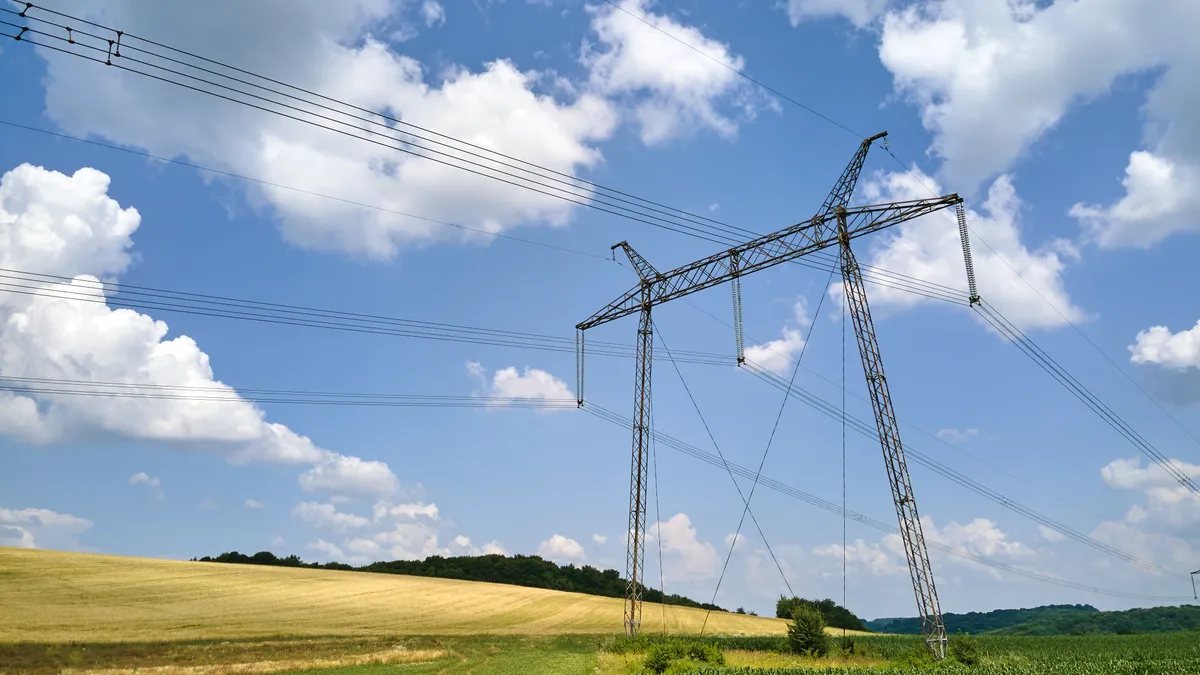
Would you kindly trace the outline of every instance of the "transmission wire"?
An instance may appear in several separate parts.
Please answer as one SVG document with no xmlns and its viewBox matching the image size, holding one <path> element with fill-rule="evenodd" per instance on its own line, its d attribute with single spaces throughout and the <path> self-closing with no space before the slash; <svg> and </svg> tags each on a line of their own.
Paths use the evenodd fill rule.
<svg viewBox="0 0 1200 675">
<path fill-rule="evenodd" d="M 668 346 L 660 331 L 652 321 L 652 328 L 667 353 L 668 359 L 672 364 L 709 438 L 722 462 L 725 463 L 724 456 L 702 412 Z M 756 518 L 750 508 L 747 500 L 727 463 L 726 470 L 741 500 L 746 506 L 746 510 L 755 526 L 790 593 L 791 588 L 786 576 Z M 703 634 L 711 609 L 707 609 L 700 633 Z M 716 592 L 714 591 L 713 603 L 714 605 Z"/>
<path fill-rule="evenodd" d="M 716 596 L 729 564 L 753 497 L 765 462 L 771 448 L 790 394 L 790 389 L 793 384 L 803 358 L 810 343 L 812 334 L 820 314 L 827 293 L 822 292 L 803 344 L 792 371 L 791 378 L 788 383 L 789 391 L 784 395 L 753 481 L 740 519 L 714 590 L 712 603 L 715 604 Z M 832 269 L 826 287 L 832 282 Z"/>
</svg>

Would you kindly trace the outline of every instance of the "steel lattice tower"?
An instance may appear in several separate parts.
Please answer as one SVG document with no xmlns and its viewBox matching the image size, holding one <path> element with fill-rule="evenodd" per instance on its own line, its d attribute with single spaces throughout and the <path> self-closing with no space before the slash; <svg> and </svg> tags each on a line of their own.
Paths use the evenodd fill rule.
<svg viewBox="0 0 1200 675">
<path fill-rule="evenodd" d="M 944 654 L 946 636 L 934 580 L 881 360 L 861 273 L 849 245 L 854 238 L 963 203 L 956 193 L 938 197 L 847 208 L 848 203 L 859 178 L 870 146 L 887 135 L 882 133 L 864 140 L 815 217 L 661 274 L 625 241 L 613 246 L 624 251 L 639 276 L 639 284 L 577 326 L 577 399 L 583 407 L 585 330 L 634 314 L 640 314 L 635 371 L 633 434 L 630 487 L 625 630 L 630 635 L 638 633 L 641 624 L 649 446 L 653 339 L 652 307 L 729 281 L 733 286 L 734 317 L 738 364 L 743 361 L 740 277 L 828 248 L 839 247 L 843 278 L 870 393 L 926 641 L 940 659 Z M 958 212 L 960 227 L 966 227 L 962 208 Z"/>
</svg>

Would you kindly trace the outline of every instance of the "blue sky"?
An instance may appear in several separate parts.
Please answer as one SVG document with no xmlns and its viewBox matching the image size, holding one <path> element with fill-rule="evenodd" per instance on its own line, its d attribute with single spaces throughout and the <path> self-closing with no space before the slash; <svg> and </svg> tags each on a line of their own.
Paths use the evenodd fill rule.
<svg viewBox="0 0 1200 675">
<path fill-rule="evenodd" d="M 1184 471 L 1194 475 L 1199 453 L 1200 335 L 1191 261 L 1198 255 L 1200 52 L 1161 28 L 1197 18 L 1191 2 L 1169 2 L 1154 16 L 1096 1 L 1043 3 L 967 0 L 752 3 L 625 2 L 624 9 L 863 135 L 885 130 L 900 166 L 879 147 L 870 153 L 856 201 L 888 201 L 956 190 L 967 199 L 981 293 Z M 158 288 L 557 336 L 635 284 L 631 269 L 602 259 L 623 239 L 664 270 L 717 251 L 717 245 L 547 198 L 115 70 L 9 41 L 0 43 L 1 120 L 559 247 L 571 252 L 461 231 L 8 126 L 0 127 L 0 267 Z M 101 398 L 14 391 L 0 394 L 0 544 L 173 558 L 265 549 L 321 560 L 366 560 L 500 550 L 623 569 L 630 434 L 578 410 L 346 407 Z M 613 7 L 564 0 L 489 2 L 260 3 L 233 21 L 233 4 L 148 9 L 136 2 L 58 4 L 60 10 L 294 83 L 627 192 L 763 233 L 810 217 L 861 139 L 737 76 Z M 1184 574 L 1200 566 L 1200 504 L 969 310 L 867 286 L 905 444 L 1042 514 L 1138 558 Z M 314 391 L 555 398 L 575 395 L 572 354 L 329 331 L 6 293 L 0 301 L 0 375 L 142 385 Z M 915 465 L 911 468 L 928 537 L 946 546 L 1070 582 L 1141 596 L 1186 597 L 1188 581 L 1151 573 L 1067 539 Z M 710 598 L 742 507 L 726 473 L 661 445 L 646 578 L 657 581 L 660 542 L 666 591 Z M 787 376 L 813 323 L 797 384 L 837 404 L 844 362 L 839 294 L 825 295 L 828 273 L 787 265 L 744 279 L 743 300 L 750 351 Z M 752 506 L 796 594 L 842 599 L 842 518 L 761 487 Z M 679 366 L 724 455 L 743 466 L 758 465 L 783 395 L 733 367 Z M 951 612 L 1071 601 L 1118 609 L 1157 601 L 1071 590 L 933 551 L 943 609 Z M 764 474 L 799 489 L 841 503 L 842 426 L 792 400 L 787 404 Z M 944 212 L 855 243 L 861 261 L 957 288 L 966 286 L 954 218 Z M 881 532 L 848 524 L 848 604 L 865 617 L 913 613 L 902 551 Z M 656 311 L 658 333 L 670 348 L 733 354 L 732 318 L 725 286 Z M 753 527 L 744 528 L 716 602 L 768 612 L 785 585 Z M 847 508 L 888 523 L 895 520 L 878 445 L 847 436 Z M 715 451 L 661 345 L 655 365 L 655 426 L 710 453 Z M 631 410 L 632 360 L 590 358 L 586 399 L 627 416 Z M 846 334 L 849 413 L 871 421 L 853 334 Z M 633 344 L 635 318 L 596 328 L 588 339 Z"/>
</svg>

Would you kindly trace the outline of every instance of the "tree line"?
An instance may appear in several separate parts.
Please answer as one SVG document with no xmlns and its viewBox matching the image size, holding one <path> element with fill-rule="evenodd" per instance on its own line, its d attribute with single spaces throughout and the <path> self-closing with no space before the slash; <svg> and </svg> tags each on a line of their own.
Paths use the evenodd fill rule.
<svg viewBox="0 0 1200 675">
<path fill-rule="evenodd" d="M 832 599 L 812 600 L 796 597 L 789 597 L 781 595 L 776 604 L 776 618 L 793 619 L 798 609 L 805 608 L 814 610 L 819 613 L 823 620 L 825 626 L 860 631 L 868 631 L 867 627 L 862 620 L 847 609 L 837 604 Z"/>
<path fill-rule="evenodd" d="M 336 562 L 322 563 L 304 561 L 296 554 L 280 557 L 268 551 L 261 551 L 252 555 L 231 551 L 212 557 L 193 558 L 192 561 L 310 568 L 395 574 L 498 583 L 610 597 L 624 597 L 627 583 L 615 569 L 601 570 L 588 564 L 578 567 L 572 564 L 562 566 L 535 555 L 430 556 L 424 560 L 377 562 L 358 567 Z M 728 611 L 714 604 L 697 602 L 679 594 L 664 594 L 659 590 L 642 586 L 642 598 L 648 602 L 721 611 Z"/>
<path fill-rule="evenodd" d="M 1005 634 L 1010 635 L 1069 635 L 1158 633 L 1200 630 L 1200 607 L 1192 605 L 1145 608 L 1118 611 L 1102 612 L 1090 605 L 1050 605 L 1032 608 L 994 610 L 989 612 L 947 613 L 942 615 L 948 632 Z M 908 634 L 919 634 L 922 628 L 918 618 L 891 618 L 866 622 L 869 629 L 882 632 Z"/>
</svg>

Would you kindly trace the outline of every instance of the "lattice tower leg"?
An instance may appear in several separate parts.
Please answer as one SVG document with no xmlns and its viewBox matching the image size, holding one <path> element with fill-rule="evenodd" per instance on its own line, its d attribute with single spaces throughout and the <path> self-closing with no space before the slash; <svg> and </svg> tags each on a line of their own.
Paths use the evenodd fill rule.
<svg viewBox="0 0 1200 675">
<path fill-rule="evenodd" d="M 627 635 L 636 635 L 641 629 L 645 532 L 646 526 L 649 459 L 653 335 L 650 306 L 645 304 L 641 310 L 637 341 L 630 490 L 627 562 L 624 624 Z"/>
<path fill-rule="evenodd" d="M 947 638 L 929 557 L 887 383 L 860 269 L 845 236 L 845 225 L 843 216 L 838 219 L 842 234 L 841 257 L 843 281 L 863 365 L 896 510 L 925 640 L 938 659 L 944 658 Z"/>
</svg>

